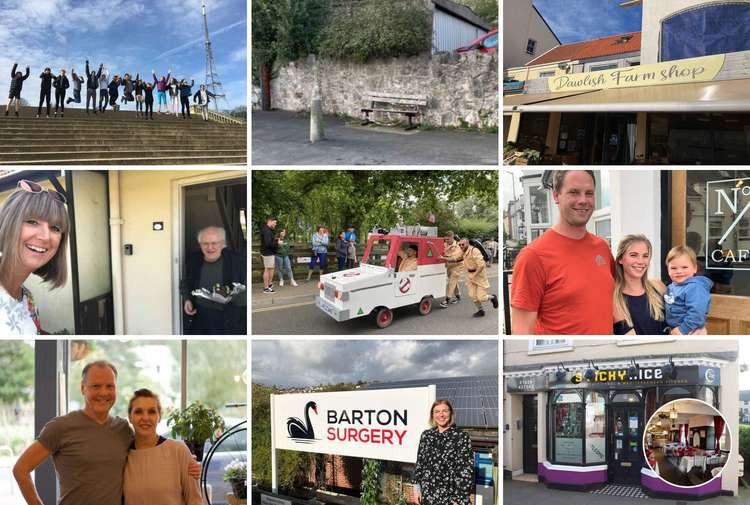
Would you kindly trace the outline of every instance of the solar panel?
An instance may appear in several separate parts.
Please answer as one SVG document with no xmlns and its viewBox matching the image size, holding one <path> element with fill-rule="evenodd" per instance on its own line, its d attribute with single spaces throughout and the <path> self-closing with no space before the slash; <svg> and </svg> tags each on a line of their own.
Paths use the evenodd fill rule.
<svg viewBox="0 0 750 505">
<path fill-rule="evenodd" d="M 456 424 L 460 427 L 475 427 L 498 428 L 498 409 L 499 399 L 498 376 L 478 376 L 472 377 L 429 379 L 422 379 L 382 383 L 367 384 L 366 389 L 392 389 L 423 386 L 435 384 L 437 398 L 447 399 L 453 405 L 456 417 Z"/>
</svg>

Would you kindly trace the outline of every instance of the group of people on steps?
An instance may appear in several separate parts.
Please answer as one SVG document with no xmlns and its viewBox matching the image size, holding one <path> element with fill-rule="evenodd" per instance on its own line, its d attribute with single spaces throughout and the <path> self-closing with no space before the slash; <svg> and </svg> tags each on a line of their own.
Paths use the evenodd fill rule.
<svg viewBox="0 0 750 505">
<path fill-rule="evenodd" d="M 71 69 L 73 90 L 73 97 L 66 98 L 66 93 L 71 84 L 64 69 L 60 69 L 59 74 L 55 76 L 48 66 L 40 75 L 41 83 L 39 103 L 36 118 L 40 118 L 43 105 L 46 101 L 46 117 L 50 118 L 51 98 L 52 89 L 55 89 L 55 105 L 54 116 L 64 117 L 64 106 L 72 102 L 81 103 L 82 99 L 81 95 L 82 85 L 86 84 L 86 113 L 89 114 L 89 105 L 94 115 L 98 112 L 104 113 L 108 105 L 115 111 L 119 111 L 118 97 L 121 103 L 135 102 L 137 117 L 153 120 L 155 91 L 158 104 L 157 112 L 161 114 L 163 105 L 165 114 L 174 114 L 177 118 L 181 114 L 183 119 L 191 119 L 190 104 L 190 97 L 200 106 L 203 120 L 208 121 L 208 105 L 215 96 L 203 85 L 193 94 L 194 79 L 188 83 L 186 79 L 178 80 L 171 76 L 171 68 L 166 75 L 158 78 L 152 69 L 153 84 L 150 80 L 142 80 L 138 72 L 133 80 L 131 73 L 126 73 L 121 77 L 115 74 L 110 81 L 110 72 L 101 63 L 97 72 L 90 69 L 88 60 L 85 61 L 85 77 L 76 73 L 75 68 Z M 19 117 L 19 106 L 23 84 L 30 74 L 30 67 L 27 66 L 25 76 L 21 71 L 17 71 L 18 63 L 14 63 L 11 72 L 11 80 L 8 103 L 5 110 L 5 116 L 9 115 L 11 107 L 15 106 L 15 116 Z M 122 86 L 124 95 L 119 95 Z"/>
</svg>

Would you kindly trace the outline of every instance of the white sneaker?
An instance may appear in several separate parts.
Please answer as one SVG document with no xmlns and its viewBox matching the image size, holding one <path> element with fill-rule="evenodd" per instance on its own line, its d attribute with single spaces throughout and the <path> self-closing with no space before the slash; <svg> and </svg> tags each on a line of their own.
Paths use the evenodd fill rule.
<svg viewBox="0 0 750 505">
<path fill-rule="evenodd" d="M 290 281 L 292 286 L 294 287 L 298 287 L 298 285 L 294 279 L 293 279 Z"/>
<path fill-rule="evenodd" d="M 283 287 L 284 285 L 284 280 L 282 279 L 280 279 L 279 284 L 280 287 Z"/>
</svg>

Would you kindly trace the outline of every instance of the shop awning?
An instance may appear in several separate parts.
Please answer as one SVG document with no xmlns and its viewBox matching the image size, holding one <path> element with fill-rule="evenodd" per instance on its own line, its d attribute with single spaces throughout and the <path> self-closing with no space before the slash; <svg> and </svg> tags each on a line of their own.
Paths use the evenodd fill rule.
<svg viewBox="0 0 750 505">
<path fill-rule="evenodd" d="M 508 107 L 513 107 L 533 104 L 537 104 L 553 100 L 585 94 L 594 93 L 597 91 L 575 91 L 556 93 L 519 94 L 507 95 L 503 97 L 503 102 L 507 112 L 513 112 L 513 110 L 508 110 Z"/>
<path fill-rule="evenodd" d="M 733 80 L 643 87 L 608 89 L 576 94 L 557 93 L 551 94 L 523 95 L 527 100 L 522 103 L 513 103 L 504 98 L 504 112 L 746 112 L 750 111 L 750 79 Z"/>
</svg>

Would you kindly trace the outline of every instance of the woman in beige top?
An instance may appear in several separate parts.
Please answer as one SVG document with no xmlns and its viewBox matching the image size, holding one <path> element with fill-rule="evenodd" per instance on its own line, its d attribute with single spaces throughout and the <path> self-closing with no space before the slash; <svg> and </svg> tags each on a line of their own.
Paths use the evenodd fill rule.
<svg viewBox="0 0 750 505">
<path fill-rule="evenodd" d="M 124 473 L 123 485 L 124 505 L 203 505 L 198 483 L 188 473 L 188 466 L 192 459 L 190 452 L 184 443 L 159 436 L 155 431 L 161 418 L 161 407 L 158 396 L 146 388 L 135 391 L 129 403 L 128 415 L 135 433 L 135 439 L 130 449 Z"/>
</svg>

